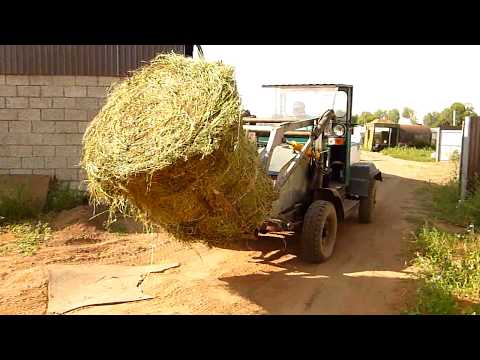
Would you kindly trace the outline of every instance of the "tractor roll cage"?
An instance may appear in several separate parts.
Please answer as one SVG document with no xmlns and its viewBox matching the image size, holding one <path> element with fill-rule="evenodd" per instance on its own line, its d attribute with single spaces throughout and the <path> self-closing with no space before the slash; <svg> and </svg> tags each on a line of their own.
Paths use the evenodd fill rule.
<svg viewBox="0 0 480 360">
<path fill-rule="evenodd" d="M 263 88 L 277 88 L 281 89 L 300 88 L 307 88 L 326 89 L 340 91 L 345 92 L 347 96 L 347 100 L 346 119 L 347 124 L 351 124 L 352 109 L 353 85 L 339 84 L 321 84 L 317 83 L 315 84 L 272 84 L 262 85 Z"/>
</svg>

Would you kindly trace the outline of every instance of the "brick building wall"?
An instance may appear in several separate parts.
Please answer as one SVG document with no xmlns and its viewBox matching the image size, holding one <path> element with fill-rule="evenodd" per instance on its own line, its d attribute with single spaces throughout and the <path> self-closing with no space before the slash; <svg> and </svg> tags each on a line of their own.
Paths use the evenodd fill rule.
<svg viewBox="0 0 480 360">
<path fill-rule="evenodd" d="M 102 106 L 109 86 L 120 78 L 116 77 L 94 76 L 50 76 L 16 75 L 0 75 L 0 174 L 38 174 L 54 176 L 59 180 L 71 182 L 75 186 L 81 186 L 85 176 L 79 166 L 83 133 L 90 122 Z"/>
</svg>

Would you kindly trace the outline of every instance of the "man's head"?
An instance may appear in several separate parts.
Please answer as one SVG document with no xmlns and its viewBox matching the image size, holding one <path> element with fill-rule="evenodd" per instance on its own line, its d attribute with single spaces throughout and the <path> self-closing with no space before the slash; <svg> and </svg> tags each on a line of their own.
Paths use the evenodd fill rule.
<svg viewBox="0 0 480 360">
<path fill-rule="evenodd" d="M 306 114 L 305 109 L 305 104 L 302 102 L 298 101 L 293 104 L 293 112 L 294 116 L 303 116 Z"/>
</svg>

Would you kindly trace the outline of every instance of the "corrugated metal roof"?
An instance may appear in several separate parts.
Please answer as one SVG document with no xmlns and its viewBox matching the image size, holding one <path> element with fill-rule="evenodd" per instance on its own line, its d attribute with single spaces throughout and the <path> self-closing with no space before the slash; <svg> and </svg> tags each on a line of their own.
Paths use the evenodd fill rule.
<svg viewBox="0 0 480 360">
<path fill-rule="evenodd" d="M 15 75 L 86 75 L 123 76 L 142 65 L 160 53 L 174 52 L 188 56 L 193 56 L 193 45 L 0 45 L 0 73 Z"/>
</svg>

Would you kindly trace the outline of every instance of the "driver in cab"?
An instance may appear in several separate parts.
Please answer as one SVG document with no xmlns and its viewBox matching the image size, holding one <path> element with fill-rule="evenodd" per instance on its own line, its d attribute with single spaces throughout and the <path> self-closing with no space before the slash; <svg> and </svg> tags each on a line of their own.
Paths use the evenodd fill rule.
<svg viewBox="0 0 480 360">
<path fill-rule="evenodd" d="M 309 115 L 307 115 L 305 109 L 305 105 L 303 102 L 299 101 L 298 101 L 293 104 L 293 117 L 300 120 L 301 119 L 308 119 L 313 117 Z"/>
</svg>

